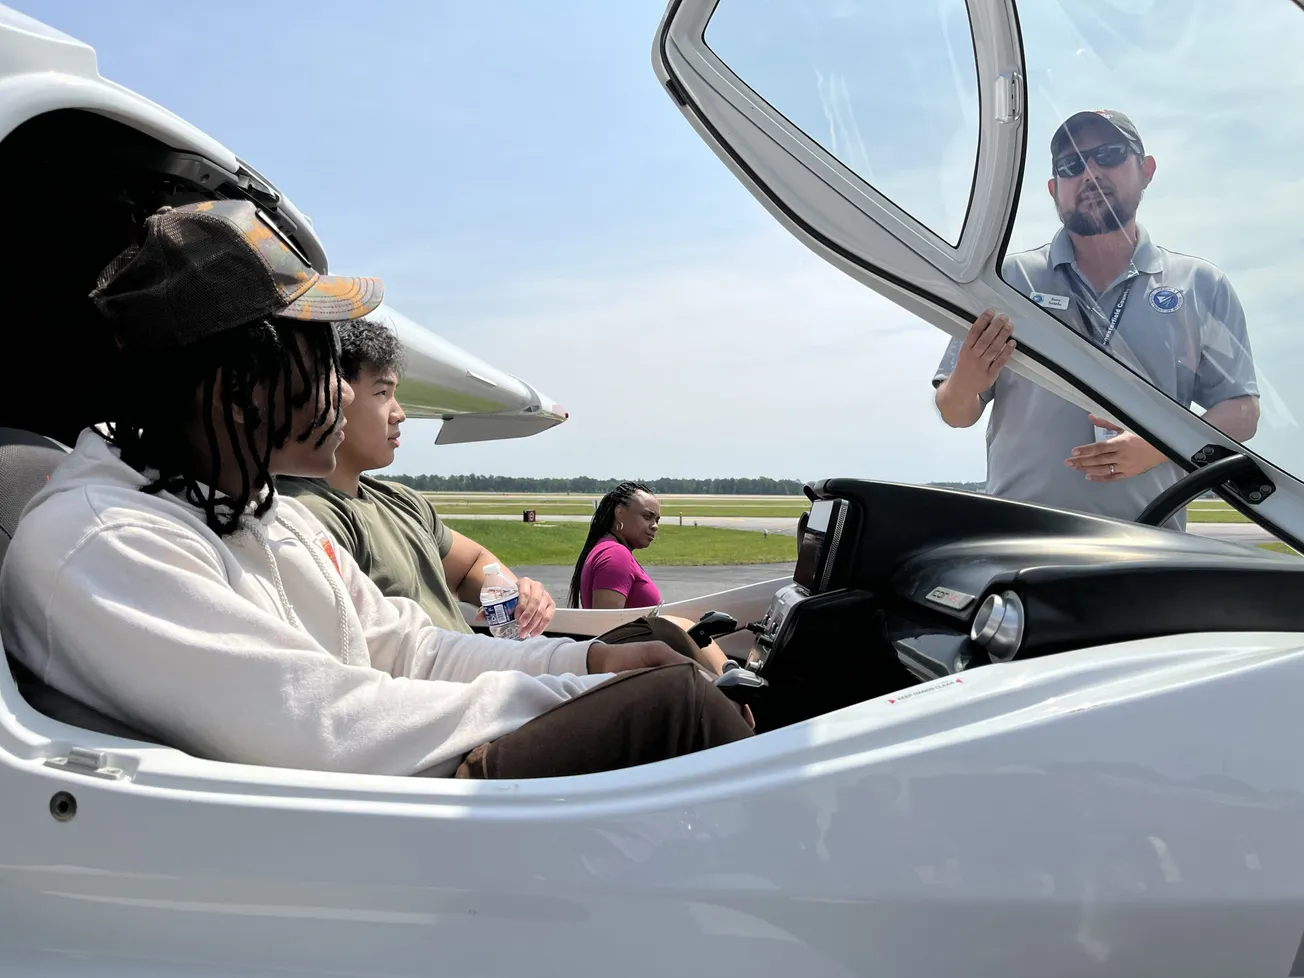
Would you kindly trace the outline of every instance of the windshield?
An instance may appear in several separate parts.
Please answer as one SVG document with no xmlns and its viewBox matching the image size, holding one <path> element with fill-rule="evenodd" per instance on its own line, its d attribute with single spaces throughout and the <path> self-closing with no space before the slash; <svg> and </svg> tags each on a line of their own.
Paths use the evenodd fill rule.
<svg viewBox="0 0 1304 978">
<path fill-rule="evenodd" d="M 1297 106 L 1304 84 L 1304 12 L 1288 0 L 1040 0 L 1018 6 L 1028 97 L 1023 182 L 1000 275 L 1017 294 L 995 313 L 1016 314 L 1019 301 L 1034 303 L 1182 405 L 1290 472 L 1304 473 L 1304 448 L 1296 421 L 1304 411 L 1304 339 L 1294 326 L 1290 305 L 1304 255 L 1304 188 L 1295 166 L 1304 148 L 1304 115 Z M 888 5 L 839 0 L 721 0 L 708 25 L 704 40 L 722 62 L 844 171 L 903 212 L 903 228 L 887 230 L 909 244 L 909 220 L 953 247 L 963 235 L 978 174 L 980 98 L 975 57 L 983 57 L 984 17 L 973 21 L 963 0 Z M 1150 444 L 1004 368 L 1013 350 L 1009 328 L 980 320 L 968 342 L 938 340 L 935 404 L 952 428 L 986 427 L 988 493 L 1131 520 L 1185 472 Z"/>
<path fill-rule="evenodd" d="M 722 0 L 709 22 L 705 40 L 735 73 L 832 156 L 919 223 L 951 245 L 957 244 L 967 215 L 975 171 L 979 131 L 977 77 L 965 0 L 939 0 L 926 4 L 880 4 L 871 10 L 846 0 L 807 3 L 796 0 Z"/>
<path fill-rule="evenodd" d="M 1298 423 L 1304 408 L 1304 342 L 1293 307 L 1304 260 L 1304 184 L 1297 165 L 1304 148 L 1304 116 L 1299 107 L 1304 85 L 1304 13 L 1289 0 L 1113 0 L 1086 5 L 1076 0 L 1039 0 L 1019 6 L 1028 88 L 1028 148 L 1021 198 L 1002 275 L 1008 283 L 1071 328 L 1089 335 L 1117 359 L 1181 404 L 1285 469 L 1304 474 L 1304 446 Z"/>
</svg>

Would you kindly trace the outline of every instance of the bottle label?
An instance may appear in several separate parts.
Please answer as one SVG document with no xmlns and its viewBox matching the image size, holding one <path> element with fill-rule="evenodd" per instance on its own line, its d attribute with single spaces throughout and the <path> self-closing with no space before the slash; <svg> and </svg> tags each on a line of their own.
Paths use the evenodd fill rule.
<svg viewBox="0 0 1304 978">
<path fill-rule="evenodd" d="M 514 596 L 506 600 L 486 605 L 484 609 L 486 622 L 490 627 L 494 627 L 508 624 L 513 620 L 519 597 Z"/>
</svg>

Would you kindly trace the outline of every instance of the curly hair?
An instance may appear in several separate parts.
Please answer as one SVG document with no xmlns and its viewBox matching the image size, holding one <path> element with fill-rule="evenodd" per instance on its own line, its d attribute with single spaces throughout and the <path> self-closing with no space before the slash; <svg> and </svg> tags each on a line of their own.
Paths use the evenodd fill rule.
<svg viewBox="0 0 1304 978">
<path fill-rule="evenodd" d="M 168 353 L 142 357 L 127 366 L 127 380 L 106 424 L 107 440 L 119 449 L 123 462 L 154 477 L 141 490 L 148 493 L 171 492 L 203 510 L 208 525 L 219 537 L 233 533 L 255 496 L 266 489 L 254 512 L 259 517 L 268 510 L 275 496 L 275 481 L 270 470 L 271 454 L 292 438 L 304 443 L 318 431 L 318 446 L 340 425 L 342 394 L 337 340 L 332 325 L 271 319 L 252 322 Z M 222 478 L 222 463 L 214 416 L 217 403 L 241 474 L 240 490 L 234 497 L 220 493 L 216 486 Z M 313 418 L 304 431 L 293 432 L 293 412 L 313 401 Z M 195 422 L 202 421 L 207 442 L 201 449 L 193 443 Z M 201 485 L 195 474 L 197 465 L 207 464 L 206 485 Z M 261 389 L 266 392 L 265 415 L 253 396 Z M 238 408 L 243 424 L 235 423 Z"/>
<path fill-rule="evenodd" d="M 362 370 L 368 368 L 378 373 L 392 372 L 401 377 L 405 368 L 404 351 L 397 335 L 391 328 L 382 322 L 365 318 L 335 323 L 340 342 L 340 366 L 345 380 L 352 384 L 360 379 Z"/>
</svg>

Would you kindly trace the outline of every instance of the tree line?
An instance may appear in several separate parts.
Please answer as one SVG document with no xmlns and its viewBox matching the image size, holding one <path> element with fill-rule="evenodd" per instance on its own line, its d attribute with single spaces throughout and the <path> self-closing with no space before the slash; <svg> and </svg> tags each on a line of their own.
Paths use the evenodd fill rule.
<svg viewBox="0 0 1304 978">
<path fill-rule="evenodd" d="M 476 492 L 574 494 L 592 495 L 606 493 L 622 480 L 585 477 L 557 478 L 535 478 L 469 474 L 462 475 L 386 475 L 381 477 L 423 492 Z M 723 478 L 707 479 L 663 478 L 641 480 L 657 494 L 748 495 L 801 495 L 804 482 L 800 480 L 763 478 Z M 985 483 L 977 482 L 929 483 L 937 487 L 981 491 Z"/>
</svg>

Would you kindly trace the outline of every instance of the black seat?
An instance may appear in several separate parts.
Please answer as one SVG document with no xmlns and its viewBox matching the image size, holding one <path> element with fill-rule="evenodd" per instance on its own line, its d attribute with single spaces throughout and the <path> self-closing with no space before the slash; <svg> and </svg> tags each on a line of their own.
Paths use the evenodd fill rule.
<svg viewBox="0 0 1304 978">
<path fill-rule="evenodd" d="M 47 482 L 55 467 L 68 453 L 68 448 L 54 440 L 28 431 L 0 427 L 0 565 L 2 565 L 20 516 L 27 503 Z M 21 662 L 9 653 L 8 663 L 20 693 L 25 701 L 40 713 L 70 725 L 107 735 L 151 742 L 152 738 L 79 702 L 44 683 Z"/>
</svg>

